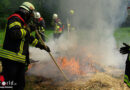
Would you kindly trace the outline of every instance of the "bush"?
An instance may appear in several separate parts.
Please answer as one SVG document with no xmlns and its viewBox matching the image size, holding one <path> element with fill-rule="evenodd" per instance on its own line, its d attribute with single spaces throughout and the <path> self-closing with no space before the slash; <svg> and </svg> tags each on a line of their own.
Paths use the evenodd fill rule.
<svg viewBox="0 0 130 90">
<path fill-rule="evenodd" d="M 5 27 L 7 23 L 7 18 L 5 17 L 2 18 L 1 16 L 0 21 L 0 29 L 5 29 Z"/>
</svg>

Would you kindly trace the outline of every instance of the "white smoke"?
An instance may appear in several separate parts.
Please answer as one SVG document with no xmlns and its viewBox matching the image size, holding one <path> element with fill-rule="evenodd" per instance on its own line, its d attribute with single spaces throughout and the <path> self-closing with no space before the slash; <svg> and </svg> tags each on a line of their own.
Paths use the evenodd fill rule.
<svg viewBox="0 0 130 90">
<path fill-rule="evenodd" d="M 127 1 L 125 0 L 86 0 L 70 0 L 63 3 L 62 4 L 62 9 L 66 7 L 66 9 L 69 11 L 71 9 L 75 10 L 75 13 L 73 19 L 74 27 L 75 25 L 78 29 L 79 28 L 77 32 L 78 32 L 78 45 L 84 44 L 82 45 L 85 45 L 87 49 L 88 48 L 87 52 L 90 53 L 99 59 L 100 62 L 106 65 L 116 66 L 118 67 L 121 65 L 125 63 L 122 57 L 119 53 L 119 51 L 116 47 L 116 43 L 113 33 L 114 35 L 114 32 L 120 25 L 125 19 L 127 15 Z"/>
<path fill-rule="evenodd" d="M 68 13 L 70 9 L 73 9 L 75 12 L 73 16 L 73 23 L 76 29 L 76 31 L 69 36 L 68 37 L 67 33 L 63 34 L 59 39 L 55 41 L 51 38 L 47 44 L 51 49 L 52 53 L 55 58 L 62 56 L 66 56 L 69 57 L 74 56 L 82 60 L 82 58 L 87 58 L 88 54 L 93 56 L 95 60 L 96 61 L 105 65 L 109 66 L 120 67 L 124 67 L 125 65 L 125 61 L 121 54 L 119 53 L 119 49 L 116 48 L 116 42 L 114 36 L 114 32 L 120 25 L 125 19 L 127 15 L 127 11 L 126 10 L 127 4 L 126 0 L 77 0 L 61 0 L 60 7 L 62 17 L 59 18 L 63 18 L 65 13 L 62 13 L 62 11 Z M 32 68 L 32 71 L 36 71 L 33 73 L 40 75 L 51 77 L 54 77 L 54 74 L 57 74 L 52 70 L 57 66 L 53 66 L 53 62 L 48 68 L 43 67 L 45 61 L 51 60 L 51 59 L 48 54 L 43 51 L 38 50 L 40 49 L 31 48 L 30 50 L 31 56 L 31 58 L 36 60 L 40 60 L 39 64 L 38 62 L 35 68 Z M 48 75 L 44 73 L 44 71 L 48 73 Z M 49 73 L 48 72 L 50 69 Z"/>
</svg>

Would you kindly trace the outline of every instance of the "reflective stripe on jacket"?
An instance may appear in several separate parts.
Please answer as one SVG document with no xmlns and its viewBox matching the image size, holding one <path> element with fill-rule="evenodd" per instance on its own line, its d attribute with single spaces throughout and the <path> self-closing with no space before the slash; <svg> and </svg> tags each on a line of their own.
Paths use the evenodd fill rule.
<svg viewBox="0 0 130 90">
<path fill-rule="evenodd" d="M 38 40 L 37 40 L 32 36 L 31 36 L 29 31 L 24 28 L 26 24 L 23 20 L 21 16 L 18 14 L 13 14 L 15 15 L 11 15 L 8 19 L 8 23 L 7 24 L 5 37 L 3 47 L 3 49 L 0 49 L 0 57 L 11 60 L 16 61 L 22 63 L 30 62 L 29 61 L 29 53 L 28 48 L 29 50 L 29 44 L 33 44 L 31 45 L 36 46 L 38 44 Z"/>
<path fill-rule="evenodd" d="M 9 51 L 8 50 L 0 49 L 0 57 L 6 58 L 11 60 L 16 61 L 23 63 L 25 63 L 26 58 L 25 57 L 25 56 L 20 54 Z"/>
<path fill-rule="evenodd" d="M 60 20 L 61 19 L 56 19 L 55 21 L 54 19 L 55 29 L 54 33 L 62 33 L 63 29 L 63 26 Z"/>
</svg>

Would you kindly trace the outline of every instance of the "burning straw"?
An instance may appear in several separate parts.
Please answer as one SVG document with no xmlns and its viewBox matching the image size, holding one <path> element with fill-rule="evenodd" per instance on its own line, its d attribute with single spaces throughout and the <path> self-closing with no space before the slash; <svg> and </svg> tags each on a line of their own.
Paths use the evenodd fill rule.
<svg viewBox="0 0 130 90">
<path fill-rule="evenodd" d="M 113 76 L 113 71 L 112 73 L 111 70 L 116 71 L 117 70 L 122 74 L 124 73 L 120 71 L 120 66 L 124 68 L 125 62 L 122 56 L 120 55 L 118 50 L 116 46 L 116 42 L 114 36 L 113 37 L 114 32 L 120 25 L 125 19 L 127 15 L 126 12 L 126 7 L 127 5 L 125 0 L 114 0 L 116 1 L 110 0 L 72 0 L 66 1 L 68 0 L 62 0 L 61 2 L 60 9 L 61 9 L 60 13 L 63 18 L 67 18 L 67 12 L 71 9 L 75 10 L 73 20 L 76 31 L 69 34 L 69 38 L 67 33 L 65 33 L 58 39 L 54 41 L 53 39 L 49 40 L 49 42 L 47 43 L 50 47 L 55 58 L 57 58 L 57 61 L 67 75 L 72 81 L 74 80 L 78 80 L 84 78 L 86 81 L 91 77 L 98 72 L 103 72 L 104 74 L 110 70 L 109 74 Z M 30 52 L 31 54 L 31 58 L 38 60 L 40 60 L 40 62 L 30 69 L 29 73 L 30 73 L 37 76 L 42 76 L 47 78 L 51 78 L 56 81 L 64 80 L 63 79 L 63 78 L 59 73 L 59 72 L 49 57 L 44 51 L 40 51 L 39 49 L 31 48 Z M 99 77 L 103 77 L 103 74 L 102 76 Z M 66 17 L 63 16 L 66 15 Z M 104 86 L 107 84 L 103 85 Z"/>
</svg>

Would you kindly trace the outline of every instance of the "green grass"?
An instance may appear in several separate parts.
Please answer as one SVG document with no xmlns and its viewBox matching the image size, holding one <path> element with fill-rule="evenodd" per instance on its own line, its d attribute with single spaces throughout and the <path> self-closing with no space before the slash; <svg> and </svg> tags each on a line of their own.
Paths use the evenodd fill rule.
<svg viewBox="0 0 130 90">
<path fill-rule="evenodd" d="M 116 40 L 117 46 L 118 48 L 123 42 L 129 44 L 130 46 L 130 27 L 128 28 L 119 28 L 119 29 L 115 31 L 114 35 Z"/>
<path fill-rule="evenodd" d="M 0 48 L 3 43 L 4 38 L 5 34 L 6 33 L 2 30 L 0 30 Z"/>
<path fill-rule="evenodd" d="M 117 46 L 119 46 L 124 42 L 130 45 L 130 27 L 128 28 L 120 28 L 116 30 L 114 34 L 117 44 Z M 4 37 L 4 31 L 2 30 L 0 30 L 0 47 L 3 43 Z M 48 38 L 53 32 L 53 30 L 46 30 L 45 33 L 45 34 Z M 34 32 L 31 34 L 35 35 L 35 32 Z"/>
</svg>

